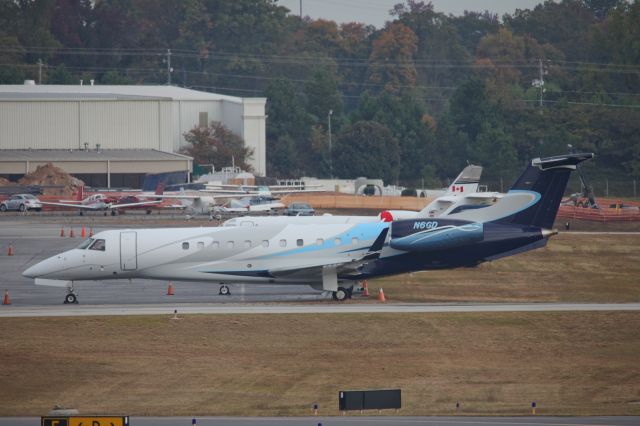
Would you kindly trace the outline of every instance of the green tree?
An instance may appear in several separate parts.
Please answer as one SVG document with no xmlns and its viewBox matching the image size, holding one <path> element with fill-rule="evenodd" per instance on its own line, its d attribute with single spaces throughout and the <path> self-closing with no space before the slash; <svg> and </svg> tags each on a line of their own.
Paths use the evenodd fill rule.
<svg viewBox="0 0 640 426">
<path fill-rule="evenodd" d="M 367 121 L 360 121 L 350 126 L 345 127 L 342 132 L 338 135 L 334 149 L 333 163 L 334 173 L 339 178 L 355 178 L 361 176 L 372 178 L 380 178 L 389 183 L 395 183 L 398 177 L 398 171 L 400 162 L 398 142 L 387 128 L 375 122 Z"/>
<path fill-rule="evenodd" d="M 69 72 L 63 64 L 59 65 L 52 71 L 46 76 L 46 83 L 51 84 L 68 85 L 77 83 L 77 79 Z"/>
<path fill-rule="evenodd" d="M 193 157 L 196 164 L 212 164 L 217 168 L 226 167 L 234 164 L 240 167 L 244 170 L 251 171 L 252 167 L 247 162 L 253 156 L 253 150 L 245 147 L 243 139 L 232 132 L 219 122 L 214 121 L 207 127 L 195 127 L 191 130 L 183 135 L 188 145 L 181 149 L 181 153 Z"/>
<path fill-rule="evenodd" d="M 100 77 L 100 84 L 107 85 L 130 85 L 136 83 L 133 79 L 117 71 L 109 71 L 105 73 Z"/>
</svg>

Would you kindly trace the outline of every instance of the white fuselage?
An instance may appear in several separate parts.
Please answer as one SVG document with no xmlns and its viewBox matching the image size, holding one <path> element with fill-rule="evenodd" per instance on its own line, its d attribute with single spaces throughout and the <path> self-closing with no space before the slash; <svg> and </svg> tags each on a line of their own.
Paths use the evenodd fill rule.
<svg viewBox="0 0 640 426">
<path fill-rule="evenodd" d="M 197 281 L 224 283 L 236 282 L 311 284 L 322 282 L 322 275 L 312 268 L 316 266 L 355 260 L 363 255 L 384 228 L 388 227 L 387 223 L 367 224 L 330 224 L 317 226 L 293 225 L 289 224 L 277 225 L 198 228 L 177 228 L 122 230 L 105 231 L 95 235 L 85 247 L 73 249 L 47 259 L 24 272 L 25 276 L 44 279 L 73 281 L 133 278 Z M 97 240 L 104 240 L 104 250 L 91 249 Z M 295 269 L 298 273 L 290 274 Z"/>
</svg>

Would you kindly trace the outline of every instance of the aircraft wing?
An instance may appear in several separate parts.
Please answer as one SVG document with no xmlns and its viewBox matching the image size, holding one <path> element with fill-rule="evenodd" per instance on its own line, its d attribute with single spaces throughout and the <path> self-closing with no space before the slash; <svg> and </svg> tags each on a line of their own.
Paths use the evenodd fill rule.
<svg viewBox="0 0 640 426">
<path fill-rule="evenodd" d="M 40 204 L 47 205 L 60 206 L 74 208 L 93 210 L 97 210 L 102 209 L 102 206 L 92 205 L 75 204 L 67 203 L 42 202 Z"/>
<path fill-rule="evenodd" d="M 107 208 L 114 209 L 127 208 L 146 205 L 156 205 L 162 202 L 163 201 L 157 200 L 156 201 L 138 202 L 134 203 L 118 204 L 112 204 Z"/>
<path fill-rule="evenodd" d="M 173 194 L 170 194 L 166 195 L 149 195 L 148 198 L 156 198 L 177 199 L 192 199 L 194 200 L 199 199 L 202 197 L 199 195 L 191 195 L 183 194 L 185 195 Z"/>
</svg>

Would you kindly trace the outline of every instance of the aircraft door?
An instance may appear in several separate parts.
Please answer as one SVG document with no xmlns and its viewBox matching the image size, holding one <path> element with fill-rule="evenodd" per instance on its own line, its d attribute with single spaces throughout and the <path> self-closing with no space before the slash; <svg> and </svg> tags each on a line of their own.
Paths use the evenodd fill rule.
<svg viewBox="0 0 640 426">
<path fill-rule="evenodd" d="M 137 270 L 137 233 L 134 231 L 126 231 L 120 233 L 120 255 L 121 269 L 125 271 L 130 270 Z"/>
</svg>

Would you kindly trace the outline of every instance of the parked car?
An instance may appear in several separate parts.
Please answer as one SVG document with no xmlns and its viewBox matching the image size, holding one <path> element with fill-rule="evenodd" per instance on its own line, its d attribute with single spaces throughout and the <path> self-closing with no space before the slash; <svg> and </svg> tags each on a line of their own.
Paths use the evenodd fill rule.
<svg viewBox="0 0 640 426">
<path fill-rule="evenodd" d="M 31 194 L 16 194 L 11 196 L 0 204 L 0 211 L 4 212 L 10 210 L 24 211 L 31 210 L 41 211 L 42 205 L 38 198 Z"/>
<path fill-rule="evenodd" d="M 315 211 L 309 204 L 305 203 L 296 202 L 291 204 L 284 210 L 284 214 L 290 216 L 311 216 L 315 215 Z"/>
</svg>

